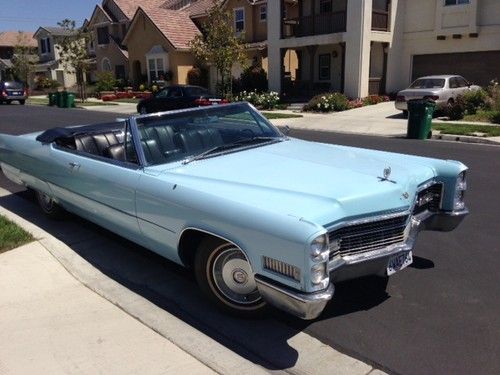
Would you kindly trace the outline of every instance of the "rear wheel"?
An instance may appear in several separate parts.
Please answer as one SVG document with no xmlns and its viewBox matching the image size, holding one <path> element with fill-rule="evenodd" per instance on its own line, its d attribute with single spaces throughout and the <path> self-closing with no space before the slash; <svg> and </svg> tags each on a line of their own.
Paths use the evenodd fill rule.
<svg viewBox="0 0 500 375">
<path fill-rule="evenodd" d="M 25 100 L 19 100 L 19 104 L 21 105 L 25 105 Z"/>
<path fill-rule="evenodd" d="M 244 317 L 256 317 L 262 314 L 266 307 L 266 304 L 258 291 L 251 267 L 244 253 L 235 245 L 214 237 L 207 237 L 200 245 L 195 256 L 195 276 L 200 287 L 210 300 L 215 303 L 218 307 L 236 315 Z"/>
<path fill-rule="evenodd" d="M 63 217 L 65 212 L 63 208 L 54 201 L 51 197 L 44 193 L 35 190 L 36 197 L 41 210 L 44 214 L 51 218 L 58 219 Z"/>
<path fill-rule="evenodd" d="M 12 101 L 10 100 L 6 100 L 6 101 L 7 104 L 11 104 Z"/>
</svg>

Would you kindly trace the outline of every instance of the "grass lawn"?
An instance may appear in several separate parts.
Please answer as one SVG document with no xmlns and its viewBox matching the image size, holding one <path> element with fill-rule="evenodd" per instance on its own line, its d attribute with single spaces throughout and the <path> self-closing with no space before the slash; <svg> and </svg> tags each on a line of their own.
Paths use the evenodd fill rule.
<svg viewBox="0 0 500 375">
<path fill-rule="evenodd" d="M 476 121 L 481 122 L 491 122 L 491 116 L 493 112 L 493 111 L 478 110 L 475 115 L 465 115 L 463 119 L 463 121 L 472 121 L 472 122 Z"/>
<path fill-rule="evenodd" d="M 277 119 L 296 118 L 300 118 L 304 115 L 294 114 L 276 113 L 272 112 L 262 112 L 263 115 L 268 119 Z"/>
<path fill-rule="evenodd" d="M 484 133 L 486 137 L 500 136 L 500 126 L 495 126 L 467 124 L 459 124 L 437 123 L 432 123 L 432 130 L 439 130 L 443 134 L 462 135 L 479 136 L 473 133 Z"/>
<path fill-rule="evenodd" d="M 34 239 L 31 234 L 30 234 L 15 224 L 4 217 L 0 215 L 0 254 L 2 253 L 20 246 L 26 243 L 33 241 Z"/>
</svg>

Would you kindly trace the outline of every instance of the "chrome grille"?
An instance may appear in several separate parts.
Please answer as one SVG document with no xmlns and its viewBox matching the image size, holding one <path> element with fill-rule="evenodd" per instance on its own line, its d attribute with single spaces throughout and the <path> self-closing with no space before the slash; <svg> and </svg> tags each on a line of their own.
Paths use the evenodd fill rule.
<svg viewBox="0 0 500 375">
<path fill-rule="evenodd" d="M 405 238 L 405 229 L 409 219 L 409 215 L 402 215 L 386 219 L 364 223 L 346 226 L 329 233 L 329 240 L 331 245 L 336 242 L 340 245 L 338 249 L 330 253 L 330 259 L 337 255 L 345 256 L 358 254 L 371 251 L 389 246 L 395 244 L 404 242 Z"/>
<path fill-rule="evenodd" d="M 442 188 L 443 187 L 442 183 L 436 183 L 418 193 L 413 213 L 417 214 L 427 210 L 431 211 L 435 211 L 439 210 L 440 202 L 441 202 Z"/>
</svg>

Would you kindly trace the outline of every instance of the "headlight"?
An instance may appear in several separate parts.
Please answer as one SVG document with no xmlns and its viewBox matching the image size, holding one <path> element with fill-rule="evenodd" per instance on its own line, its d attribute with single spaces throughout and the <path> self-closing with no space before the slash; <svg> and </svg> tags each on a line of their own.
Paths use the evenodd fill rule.
<svg viewBox="0 0 500 375">
<path fill-rule="evenodd" d="M 326 278 L 328 278 L 327 272 L 326 269 L 326 262 L 315 264 L 311 267 L 311 282 L 314 284 L 319 284 L 323 283 Z"/>
<path fill-rule="evenodd" d="M 328 236 L 325 234 L 317 237 L 311 242 L 310 249 L 311 258 L 316 262 L 324 261 L 328 259 L 329 251 L 328 240 Z"/>
<path fill-rule="evenodd" d="M 458 175 L 456 183 L 454 199 L 454 210 L 461 210 L 465 208 L 465 204 L 464 200 L 465 190 L 467 189 L 466 176 L 466 172 L 464 171 Z"/>
</svg>

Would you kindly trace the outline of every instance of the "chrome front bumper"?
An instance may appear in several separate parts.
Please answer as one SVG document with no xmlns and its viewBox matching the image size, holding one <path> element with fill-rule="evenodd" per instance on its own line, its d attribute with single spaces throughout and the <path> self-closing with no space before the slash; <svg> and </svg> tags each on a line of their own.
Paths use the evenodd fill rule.
<svg viewBox="0 0 500 375">
<path fill-rule="evenodd" d="M 255 279 L 259 292 L 264 300 L 270 304 L 293 315 L 306 320 L 314 319 L 320 315 L 329 300 L 333 297 L 334 291 L 334 286 L 330 283 L 328 287 L 324 290 L 312 293 L 302 293 L 259 275 L 255 275 Z"/>
<path fill-rule="evenodd" d="M 423 230 L 450 231 L 456 228 L 470 211 L 465 210 L 448 212 L 443 211 L 432 213 L 427 211 L 412 217 L 407 238 L 404 243 L 392 245 L 382 249 L 356 255 L 343 257 L 339 256 L 332 259 L 328 264 L 331 282 L 337 282 L 373 275 L 385 276 L 388 259 L 395 254 L 412 250 L 415 244 L 418 232 Z M 270 304 L 293 315 L 306 320 L 314 319 L 320 315 L 329 300 L 334 296 L 334 285 L 330 283 L 326 289 L 321 291 L 310 293 L 301 292 L 257 274 L 255 279 L 259 291 L 263 299 Z"/>
</svg>

